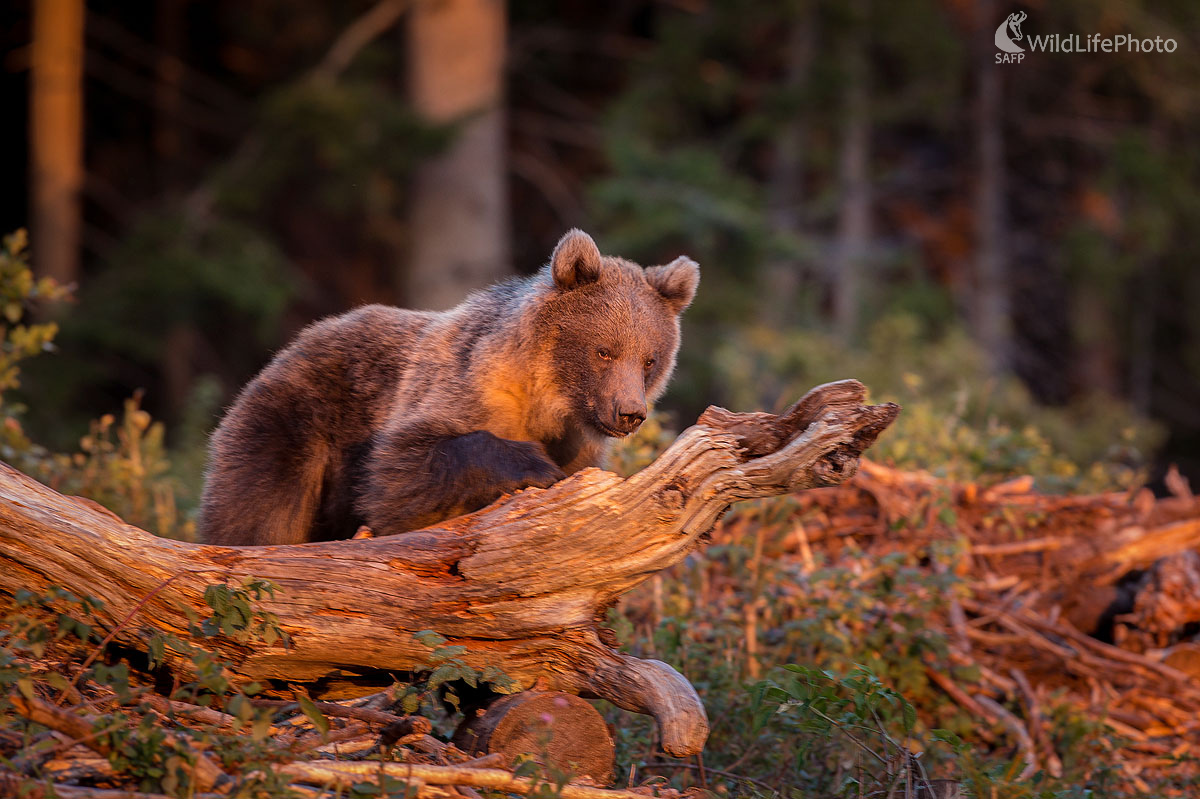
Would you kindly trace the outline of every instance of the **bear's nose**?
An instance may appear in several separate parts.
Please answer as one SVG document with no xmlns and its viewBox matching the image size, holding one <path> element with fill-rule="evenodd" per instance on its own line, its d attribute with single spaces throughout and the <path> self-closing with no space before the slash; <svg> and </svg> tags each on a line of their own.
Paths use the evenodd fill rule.
<svg viewBox="0 0 1200 799">
<path fill-rule="evenodd" d="M 645 419 L 646 415 L 644 409 L 636 409 L 634 410 L 622 410 L 618 412 L 618 417 L 620 429 L 627 433 L 631 433 L 637 429 Z"/>
</svg>

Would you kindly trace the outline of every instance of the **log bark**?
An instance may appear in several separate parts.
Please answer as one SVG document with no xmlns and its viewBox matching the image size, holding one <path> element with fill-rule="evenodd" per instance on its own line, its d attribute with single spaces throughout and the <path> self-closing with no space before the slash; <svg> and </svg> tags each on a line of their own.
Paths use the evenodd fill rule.
<svg viewBox="0 0 1200 799">
<path fill-rule="evenodd" d="M 282 591 L 261 607 L 277 615 L 291 644 L 249 647 L 220 637 L 212 641 L 238 679 L 317 683 L 344 675 L 418 670 L 427 663 L 429 651 L 412 633 L 429 628 L 470 649 L 463 659 L 474 668 L 497 665 L 524 687 L 602 698 L 657 719 L 664 751 L 678 756 L 700 752 L 709 728 L 702 703 L 686 679 L 666 663 L 620 654 L 602 622 L 619 595 L 687 556 L 732 502 L 841 483 L 855 473 L 859 456 L 898 415 L 897 405 L 864 405 L 865 389 L 855 380 L 819 386 L 780 416 L 710 409 L 649 467 L 627 479 L 596 469 L 586 469 L 549 488 L 523 490 L 470 515 L 398 536 L 272 547 L 216 547 L 156 538 L 93 506 L 59 494 L 9 467 L 0 468 L 0 592 L 63 586 L 105 601 L 94 623 L 113 631 L 119 643 L 141 648 L 155 632 L 185 633 L 188 608 L 207 616 L 202 594 L 209 584 L 255 577 L 274 581 Z"/>
</svg>

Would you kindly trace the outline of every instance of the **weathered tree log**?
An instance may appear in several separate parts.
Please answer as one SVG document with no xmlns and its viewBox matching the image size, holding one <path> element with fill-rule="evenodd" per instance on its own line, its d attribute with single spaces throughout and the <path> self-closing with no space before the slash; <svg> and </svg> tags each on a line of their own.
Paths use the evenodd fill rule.
<svg viewBox="0 0 1200 799">
<path fill-rule="evenodd" d="M 420 669 L 430 653 L 412 634 L 429 628 L 470 649 L 465 662 L 478 668 L 495 664 L 526 687 L 604 698 L 626 709 L 655 716 L 666 752 L 684 756 L 701 750 L 709 729 L 703 706 L 688 681 L 667 664 L 617 653 L 603 624 L 607 610 L 622 593 L 686 556 L 732 502 L 843 482 L 855 472 L 859 456 L 899 413 L 896 405 L 864 406 L 864 386 L 851 379 L 815 388 L 783 414 L 739 414 L 712 407 L 649 467 L 627 479 L 596 469 L 586 469 L 547 489 L 526 489 L 472 514 L 425 529 L 390 537 L 271 547 L 215 547 L 156 538 L 85 502 L 65 497 L 10 468 L 0 468 L 0 591 L 41 590 L 55 584 L 105 601 L 94 622 L 113 631 L 131 613 L 113 640 L 140 648 L 156 631 L 183 633 L 187 628 L 186 607 L 206 615 L 203 593 L 209 584 L 255 577 L 271 580 L 283 590 L 262 607 L 277 615 L 291 645 L 247 646 L 223 638 L 213 641 L 238 678 L 317 682 L 332 675 Z"/>
</svg>

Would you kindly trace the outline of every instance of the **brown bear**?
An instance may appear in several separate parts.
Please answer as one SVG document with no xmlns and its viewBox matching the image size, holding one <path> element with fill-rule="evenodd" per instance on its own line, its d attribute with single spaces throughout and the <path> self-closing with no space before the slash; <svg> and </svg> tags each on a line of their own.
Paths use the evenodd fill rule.
<svg viewBox="0 0 1200 799">
<path fill-rule="evenodd" d="M 611 440 L 635 431 L 667 384 L 680 342 L 679 315 L 691 302 L 699 282 L 698 264 L 685 257 L 648 269 L 621 258 L 602 256 L 590 235 L 573 229 L 559 241 L 548 264 L 532 277 L 505 281 L 473 295 L 449 312 L 421 312 L 372 304 L 310 325 L 245 387 L 213 434 L 198 529 L 204 542 L 227 545 L 285 544 L 350 537 L 363 523 L 377 535 L 398 534 L 483 507 L 502 495 L 527 486 L 545 487 L 584 467 L 601 465 Z"/>
</svg>

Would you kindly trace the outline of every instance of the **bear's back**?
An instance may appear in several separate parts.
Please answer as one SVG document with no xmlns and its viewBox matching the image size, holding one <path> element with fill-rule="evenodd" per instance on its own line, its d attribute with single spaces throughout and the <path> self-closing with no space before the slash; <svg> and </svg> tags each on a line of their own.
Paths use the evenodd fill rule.
<svg viewBox="0 0 1200 799">
<path fill-rule="evenodd" d="M 384 305 L 366 305 L 341 315 L 320 320 L 306 327 L 291 344 L 277 355 L 246 391 L 291 396 L 296 422 L 308 422 L 334 440 L 360 440 L 386 418 L 401 378 L 414 367 L 413 358 L 421 352 L 419 342 L 423 333 L 438 314 L 406 310 Z"/>
</svg>

